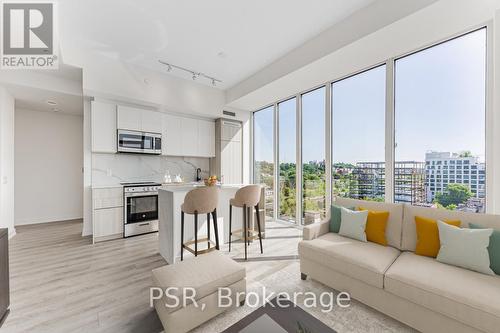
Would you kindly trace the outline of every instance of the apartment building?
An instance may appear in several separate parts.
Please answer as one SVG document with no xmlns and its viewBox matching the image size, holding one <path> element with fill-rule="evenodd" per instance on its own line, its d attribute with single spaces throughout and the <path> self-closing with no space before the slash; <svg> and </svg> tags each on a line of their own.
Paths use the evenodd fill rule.
<svg viewBox="0 0 500 333">
<path fill-rule="evenodd" d="M 476 199 L 485 199 L 485 163 L 480 161 L 477 156 L 470 156 L 470 154 L 460 154 L 448 152 L 437 152 L 433 151 L 426 153 L 425 161 L 425 166 L 427 193 L 427 202 L 432 202 L 437 193 L 445 191 L 448 184 L 454 183 L 468 186 Z"/>
<path fill-rule="evenodd" d="M 397 161 L 395 164 L 395 180 L 394 184 L 395 188 L 394 196 L 395 202 L 415 204 L 424 204 L 426 196 L 425 185 L 425 170 L 423 162 L 415 161 Z M 385 191 L 385 162 L 358 162 L 353 172 L 353 177 L 354 181 L 351 187 L 351 196 L 361 199 L 370 198 L 383 198 Z"/>
</svg>

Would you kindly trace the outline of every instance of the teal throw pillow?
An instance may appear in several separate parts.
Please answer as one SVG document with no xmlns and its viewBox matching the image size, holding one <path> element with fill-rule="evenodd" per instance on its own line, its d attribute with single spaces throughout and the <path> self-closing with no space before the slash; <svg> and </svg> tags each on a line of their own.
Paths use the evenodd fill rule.
<svg viewBox="0 0 500 333">
<path fill-rule="evenodd" d="M 336 205 L 332 205 L 331 208 L 330 228 L 330 232 L 337 233 L 339 232 L 341 224 L 341 206 Z M 348 209 L 352 210 L 356 209 L 353 207 L 347 207 Z"/>
<path fill-rule="evenodd" d="M 500 231 L 495 229 L 490 237 L 490 242 L 488 248 L 489 255 L 490 259 L 490 267 L 496 275 L 500 275 Z M 477 224 L 469 223 L 469 227 L 472 229 L 486 229 L 486 228 Z"/>
</svg>

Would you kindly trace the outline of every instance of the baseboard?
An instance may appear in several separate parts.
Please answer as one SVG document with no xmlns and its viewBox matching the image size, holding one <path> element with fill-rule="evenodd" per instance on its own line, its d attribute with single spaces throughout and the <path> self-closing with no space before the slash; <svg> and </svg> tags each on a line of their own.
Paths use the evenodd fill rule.
<svg viewBox="0 0 500 333">
<path fill-rule="evenodd" d="M 15 226 L 20 226 L 37 224 L 52 223 L 69 221 L 76 220 L 81 220 L 84 218 L 81 216 L 65 216 L 67 217 L 49 218 L 41 218 L 27 219 L 15 221 Z"/>
</svg>

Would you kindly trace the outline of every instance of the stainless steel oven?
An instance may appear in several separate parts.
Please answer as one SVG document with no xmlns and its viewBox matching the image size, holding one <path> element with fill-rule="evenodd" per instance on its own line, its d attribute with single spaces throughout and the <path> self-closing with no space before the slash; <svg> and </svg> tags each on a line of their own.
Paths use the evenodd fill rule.
<svg viewBox="0 0 500 333">
<path fill-rule="evenodd" d="M 132 184 L 124 184 L 124 237 L 126 237 L 158 231 L 158 188 L 162 185 L 155 183 L 136 183 Z"/>
<path fill-rule="evenodd" d="M 118 152 L 138 153 L 147 154 L 161 154 L 162 144 L 162 139 L 161 134 L 127 130 L 119 129 L 117 132 L 117 148 Z"/>
</svg>

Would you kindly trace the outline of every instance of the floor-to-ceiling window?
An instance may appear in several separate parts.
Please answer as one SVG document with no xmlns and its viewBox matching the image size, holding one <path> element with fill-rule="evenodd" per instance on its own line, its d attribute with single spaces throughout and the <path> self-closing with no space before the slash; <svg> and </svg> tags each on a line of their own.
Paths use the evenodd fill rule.
<svg viewBox="0 0 500 333">
<path fill-rule="evenodd" d="M 265 188 L 265 202 L 266 218 L 273 218 L 274 196 L 274 112 L 274 106 L 269 107 L 254 113 L 253 131 L 254 145 L 254 182 L 257 184 L 264 184 Z"/>
<path fill-rule="evenodd" d="M 326 210 L 325 195 L 325 111 L 325 86 L 301 95 L 302 135 L 302 145 L 301 149 L 302 161 L 302 215 L 304 224 L 308 224 L 318 222 L 325 217 Z"/>
<path fill-rule="evenodd" d="M 398 58 L 388 60 L 383 64 L 336 81 L 324 87 L 296 94 L 294 98 L 275 103 L 277 123 L 267 122 L 277 130 L 274 157 L 276 166 L 274 196 L 277 217 L 282 220 L 306 224 L 320 220 L 328 212 L 326 198 L 340 196 L 368 200 L 402 202 L 415 205 L 485 213 L 486 199 L 486 178 L 486 161 L 492 162 L 486 154 L 486 142 L 487 28 L 482 28 Z M 331 123 L 325 124 L 325 114 L 331 116 Z M 487 152 L 498 150 L 491 141 L 492 149 Z M 325 103 L 325 98 L 330 93 L 329 103 Z M 331 184 L 331 193 L 324 194 Z M 257 119 L 262 110 L 254 113 Z M 331 143 L 331 151 L 324 151 Z"/>
<path fill-rule="evenodd" d="M 278 142 L 279 170 L 279 201 L 278 218 L 285 221 L 294 222 L 296 217 L 296 155 L 296 126 L 296 97 L 288 100 L 278 103 L 277 107 L 278 113 L 278 130 L 279 138 Z"/>
<path fill-rule="evenodd" d="M 486 29 L 484 28 L 395 60 L 395 165 L 394 198 L 396 202 L 405 202 L 418 205 L 483 212 L 485 207 L 485 147 Z"/>
<path fill-rule="evenodd" d="M 363 72 L 333 83 L 331 96 L 332 116 L 332 195 L 360 199 L 384 201 L 385 181 L 385 131 L 386 69 L 384 65 Z"/>
</svg>

